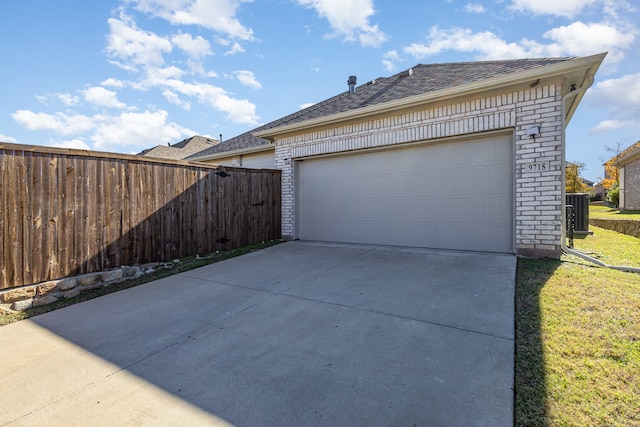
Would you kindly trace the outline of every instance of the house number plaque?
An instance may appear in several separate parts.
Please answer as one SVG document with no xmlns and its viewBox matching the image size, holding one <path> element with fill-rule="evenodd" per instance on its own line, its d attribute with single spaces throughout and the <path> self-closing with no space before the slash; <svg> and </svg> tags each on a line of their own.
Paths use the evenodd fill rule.
<svg viewBox="0 0 640 427">
<path fill-rule="evenodd" d="M 528 163 L 524 164 L 524 171 L 527 172 L 542 172 L 550 170 L 549 162 L 530 162 L 532 163 Z"/>
</svg>

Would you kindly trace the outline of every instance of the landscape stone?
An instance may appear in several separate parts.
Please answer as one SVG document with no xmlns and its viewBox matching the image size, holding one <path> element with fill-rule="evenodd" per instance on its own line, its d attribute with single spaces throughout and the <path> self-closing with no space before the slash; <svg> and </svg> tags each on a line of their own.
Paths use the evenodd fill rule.
<svg viewBox="0 0 640 427">
<path fill-rule="evenodd" d="M 101 273 L 92 273 L 84 275 L 78 277 L 77 279 L 80 285 L 84 287 L 90 286 L 94 284 L 100 280 Z"/>
<path fill-rule="evenodd" d="M 109 285 L 98 280 L 94 284 L 80 287 L 79 288 L 81 291 L 82 292 L 89 290 L 95 289 L 108 286 Z"/>
<path fill-rule="evenodd" d="M 31 298 L 18 301 L 13 302 L 13 303 L 10 308 L 15 311 L 23 311 L 28 309 L 32 307 L 33 300 Z"/>
<path fill-rule="evenodd" d="M 6 315 L 13 314 L 14 312 L 14 310 L 12 310 L 9 308 L 4 306 L 0 306 L 0 314 L 4 314 Z"/>
<path fill-rule="evenodd" d="M 63 296 L 65 299 L 69 299 L 78 296 L 81 292 L 79 288 L 74 288 L 64 292 Z"/>
<path fill-rule="evenodd" d="M 57 297 L 53 295 L 44 295 L 44 296 L 33 299 L 32 303 L 33 307 L 41 306 L 50 304 L 59 300 L 58 299 Z"/>
<path fill-rule="evenodd" d="M 36 288 L 34 285 L 29 287 L 20 288 L 11 290 L 0 295 L 0 302 L 7 303 L 26 299 L 34 297 L 36 293 Z"/>
<path fill-rule="evenodd" d="M 126 277 L 137 277 L 141 272 L 140 268 L 135 266 L 126 266 L 122 268 L 123 274 Z"/>
<path fill-rule="evenodd" d="M 76 277 L 68 277 L 70 278 L 61 279 L 58 283 L 58 289 L 61 291 L 66 291 L 75 287 L 78 283 L 78 281 Z"/>
<path fill-rule="evenodd" d="M 101 280 L 104 282 L 108 282 L 112 281 L 117 280 L 123 277 L 123 270 L 121 269 L 115 269 L 117 270 L 112 270 L 101 274 Z"/>
<path fill-rule="evenodd" d="M 37 286 L 37 295 L 44 295 L 51 292 L 55 290 L 58 283 L 57 279 L 52 281 L 49 281 L 42 283 Z"/>
</svg>

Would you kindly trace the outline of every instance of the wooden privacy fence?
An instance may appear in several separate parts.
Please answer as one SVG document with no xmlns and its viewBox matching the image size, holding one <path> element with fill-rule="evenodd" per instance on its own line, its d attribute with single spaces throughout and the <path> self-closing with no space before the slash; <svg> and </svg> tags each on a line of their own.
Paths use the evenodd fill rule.
<svg viewBox="0 0 640 427">
<path fill-rule="evenodd" d="M 281 237 L 281 172 L 276 170 L 257 170 L 233 168 L 218 168 L 197 163 L 165 161 L 135 156 L 0 143 L 0 289 L 128 265 L 165 260 L 229 249 Z"/>
</svg>

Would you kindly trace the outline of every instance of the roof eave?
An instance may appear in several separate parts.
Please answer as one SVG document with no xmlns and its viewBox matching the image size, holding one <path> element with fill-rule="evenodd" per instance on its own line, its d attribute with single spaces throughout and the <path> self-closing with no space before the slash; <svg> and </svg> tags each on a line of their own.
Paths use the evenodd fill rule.
<svg viewBox="0 0 640 427">
<path fill-rule="evenodd" d="M 268 129 L 253 133 L 254 136 L 273 141 L 276 136 L 349 120 L 359 119 L 381 113 L 410 108 L 416 106 L 440 101 L 446 99 L 474 94 L 489 91 L 503 87 L 527 83 L 533 80 L 560 76 L 585 70 L 581 84 L 588 80 L 588 75 L 594 75 L 607 53 L 601 54 L 578 58 L 554 64 L 514 73 L 435 91 L 361 108 Z M 567 121 L 571 118 L 582 96 L 581 94 L 568 108 L 567 115 Z"/>
<path fill-rule="evenodd" d="M 256 146 L 233 150 L 218 152 L 206 155 L 194 157 L 191 157 L 190 160 L 195 161 L 205 161 L 241 155 L 265 152 L 270 150 L 274 150 L 274 146 L 271 144 L 263 144 L 265 145 Z"/>
<path fill-rule="evenodd" d="M 637 160 L 640 160 L 640 150 L 636 150 L 632 152 L 614 162 L 614 165 L 619 166 L 625 166 Z"/>
</svg>

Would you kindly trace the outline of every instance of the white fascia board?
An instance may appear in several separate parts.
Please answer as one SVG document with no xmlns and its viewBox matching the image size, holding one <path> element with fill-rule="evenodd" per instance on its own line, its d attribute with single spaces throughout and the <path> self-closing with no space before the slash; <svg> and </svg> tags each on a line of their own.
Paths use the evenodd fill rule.
<svg viewBox="0 0 640 427">
<path fill-rule="evenodd" d="M 228 151 L 218 152 L 211 154 L 193 158 L 190 160 L 197 161 L 205 161 L 218 159 L 223 158 L 249 154 L 265 152 L 270 151 L 274 151 L 275 149 L 274 145 L 268 144 L 264 145 L 233 150 Z"/>
<path fill-rule="evenodd" d="M 399 110 L 452 98 L 474 94 L 493 90 L 508 86 L 529 83 L 535 80 L 560 76 L 584 70 L 586 75 L 592 69 L 593 75 L 607 54 L 602 53 L 596 55 L 588 56 L 506 75 L 482 80 L 475 82 L 435 91 L 374 105 L 282 126 L 255 132 L 254 136 L 269 140 L 273 140 L 275 136 L 287 133 L 294 132 L 349 120 L 365 118 L 372 115 Z"/>
</svg>

